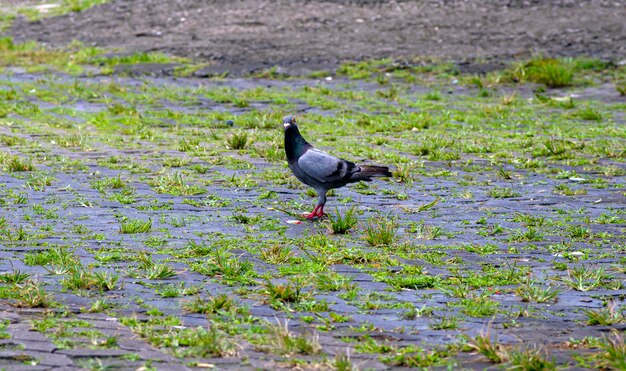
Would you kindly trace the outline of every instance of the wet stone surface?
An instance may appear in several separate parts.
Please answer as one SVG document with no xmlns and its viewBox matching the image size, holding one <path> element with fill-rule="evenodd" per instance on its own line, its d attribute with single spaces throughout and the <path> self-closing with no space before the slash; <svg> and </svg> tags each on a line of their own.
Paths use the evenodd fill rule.
<svg viewBox="0 0 626 371">
<path fill-rule="evenodd" d="M 578 94 L 578 107 L 569 109 L 536 101 L 530 86 L 494 87 L 489 96 L 480 96 L 478 89 L 448 82 L 397 83 L 397 97 L 388 100 L 390 87 L 364 81 L 138 78 L 16 74 L 0 76 L 0 92 L 12 98 L 0 120 L 0 204 L 0 298 L 0 367 L 11 369 L 133 368 L 146 367 L 169 370 L 214 367 L 219 369 L 337 367 L 345 354 L 355 368 L 382 369 L 399 366 L 491 367 L 484 358 L 463 345 L 486 333 L 511 352 L 538 349 L 563 367 L 579 365 L 576 354 L 601 353 L 601 346 L 581 339 L 604 339 L 623 327 L 625 226 L 624 105 L 608 87 L 547 91 L 548 95 Z M 296 113 L 304 136 L 316 146 L 355 161 L 393 166 L 394 178 L 344 187 L 329 197 L 327 212 L 347 215 L 353 206 L 358 223 L 345 235 L 333 234 L 330 220 L 288 224 L 313 207 L 315 197 L 290 174 L 283 158 L 281 116 Z M 602 113 L 600 120 L 582 120 L 573 113 L 588 106 Z"/>
</svg>

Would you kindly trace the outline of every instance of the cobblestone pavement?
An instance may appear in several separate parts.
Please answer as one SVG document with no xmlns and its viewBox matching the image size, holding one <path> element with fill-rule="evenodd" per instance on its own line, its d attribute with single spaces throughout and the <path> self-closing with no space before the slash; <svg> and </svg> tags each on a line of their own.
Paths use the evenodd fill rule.
<svg viewBox="0 0 626 371">
<path fill-rule="evenodd" d="M 489 327 L 501 344 L 521 350 L 540 344 L 559 365 L 577 365 L 575 354 L 598 353 L 600 348 L 583 342 L 587 336 L 603 340 L 611 328 L 622 330 L 621 304 L 624 297 L 624 114 L 619 96 L 605 85 L 575 89 L 580 104 L 575 110 L 538 102 L 529 87 L 493 89 L 488 97 L 472 86 L 448 83 L 399 85 L 398 97 L 389 101 L 390 87 L 363 81 L 292 80 L 208 80 L 106 76 L 70 78 L 60 75 L 17 74 L 0 76 L 0 90 L 7 103 L 0 108 L 0 200 L 3 208 L 0 217 L 0 368 L 18 369 L 220 369 L 339 368 L 343 360 L 361 369 L 441 366 L 483 368 L 492 365 L 462 345 Z M 329 198 L 328 210 L 345 214 L 356 205 L 358 223 L 348 235 L 330 234 L 330 222 L 287 223 L 309 208 L 315 198 L 289 174 L 283 160 L 280 118 L 287 113 L 298 113 L 302 130 L 317 146 L 351 159 L 394 166 L 394 179 L 342 188 Z M 601 114 L 599 119 L 587 120 L 571 114 L 587 108 Z M 378 115 L 361 115 L 363 109 Z"/>
</svg>

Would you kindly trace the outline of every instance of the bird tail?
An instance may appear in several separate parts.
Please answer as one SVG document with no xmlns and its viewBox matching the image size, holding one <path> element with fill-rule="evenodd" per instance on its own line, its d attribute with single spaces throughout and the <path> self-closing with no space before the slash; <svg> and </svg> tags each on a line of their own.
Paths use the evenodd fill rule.
<svg viewBox="0 0 626 371">
<path fill-rule="evenodd" d="M 369 181 L 373 177 L 392 177 L 392 173 L 390 172 L 388 167 L 384 166 L 360 165 L 361 171 L 353 174 L 352 179 L 357 181 L 362 180 Z"/>
</svg>

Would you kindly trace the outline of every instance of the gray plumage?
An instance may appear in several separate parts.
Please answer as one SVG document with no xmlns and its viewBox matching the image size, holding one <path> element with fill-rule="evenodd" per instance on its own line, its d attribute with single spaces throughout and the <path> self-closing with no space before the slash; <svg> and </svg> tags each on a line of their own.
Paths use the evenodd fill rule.
<svg viewBox="0 0 626 371">
<path fill-rule="evenodd" d="M 326 194 L 330 189 L 342 187 L 350 183 L 361 181 L 371 181 L 373 177 L 391 177 L 388 167 L 378 166 L 360 165 L 331 155 L 325 152 L 316 149 L 302 137 L 293 117 L 288 116 L 283 119 L 285 131 L 285 150 L 289 166 L 293 173 L 299 180 L 315 189 L 318 196 L 318 201 L 314 210 L 306 218 L 320 217 L 324 215 L 323 208 L 326 202 Z"/>
</svg>

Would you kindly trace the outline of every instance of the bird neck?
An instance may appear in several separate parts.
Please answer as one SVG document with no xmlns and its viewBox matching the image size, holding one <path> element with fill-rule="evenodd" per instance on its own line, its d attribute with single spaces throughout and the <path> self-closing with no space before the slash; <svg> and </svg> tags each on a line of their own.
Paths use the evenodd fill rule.
<svg viewBox="0 0 626 371">
<path fill-rule="evenodd" d="M 288 161 L 295 161 L 303 154 L 307 151 L 307 149 L 312 147 L 301 135 L 298 128 L 294 126 L 288 127 L 285 132 L 285 150 L 287 157 Z"/>
</svg>

